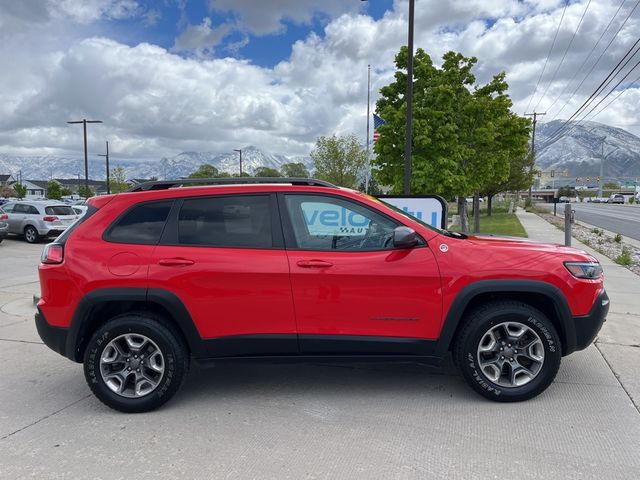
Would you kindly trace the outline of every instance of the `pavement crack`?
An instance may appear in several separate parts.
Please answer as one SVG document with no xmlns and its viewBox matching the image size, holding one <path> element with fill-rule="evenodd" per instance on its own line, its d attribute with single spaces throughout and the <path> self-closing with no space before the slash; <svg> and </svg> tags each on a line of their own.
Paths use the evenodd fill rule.
<svg viewBox="0 0 640 480">
<path fill-rule="evenodd" d="M 607 345 L 621 346 L 635 348 L 640 348 L 640 344 L 627 344 L 614 342 L 602 341 L 599 340 L 595 343 Z"/>
<path fill-rule="evenodd" d="M 596 342 L 594 345 L 611 371 L 621 387 L 626 394 L 637 411 L 640 415 L 640 407 L 634 400 L 630 393 L 620 380 L 619 376 L 614 370 L 612 366 L 604 354 L 599 348 Z"/>
<path fill-rule="evenodd" d="M 0 338 L 0 341 L 13 342 L 18 343 L 35 344 L 40 345 L 44 345 L 44 343 L 42 342 L 32 341 L 18 340 L 14 339 L 10 339 Z"/>
<path fill-rule="evenodd" d="M 32 423 L 10 433 L 2 437 L 0 437 L 0 441 L 4 440 L 37 424 L 65 410 L 92 396 L 92 394 L 88 394 L 83 397 L 60 409 L 39 419 Z"/>
</svg>

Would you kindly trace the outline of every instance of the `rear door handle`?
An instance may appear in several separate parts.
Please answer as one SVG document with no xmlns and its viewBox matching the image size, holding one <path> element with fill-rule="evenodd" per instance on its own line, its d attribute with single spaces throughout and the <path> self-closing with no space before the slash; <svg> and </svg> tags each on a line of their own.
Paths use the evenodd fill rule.
<svg viewBox="0 0 640 480">
<path fill-rule="evenodd" d="M 298 266 L 302 268 L 326 268 L 331 267 L 334 265 L 331 263 L 326 261 L 320 260 L 299 260 L 297 263 Z"/>
<path fill-rule="evenodd" d="M 163 259 L 159 260 L 158 264 L 162 266 L 189 266 L 194 264 L 195 262 L 192 260 L 181 258 L 170 258 L 166 259 Z"/>
</svg>

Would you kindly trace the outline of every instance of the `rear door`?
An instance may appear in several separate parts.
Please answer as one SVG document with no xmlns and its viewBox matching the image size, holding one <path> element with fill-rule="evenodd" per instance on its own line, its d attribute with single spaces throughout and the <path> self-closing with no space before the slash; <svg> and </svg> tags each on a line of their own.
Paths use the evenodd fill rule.
<svg viewBox="0 0 640 480">
<path fill-rule="evenodd" d="M 180 298 L 194 321 L 201 337 L 206 340 L 206 348 L 211 357 L 298 354 L 298 347 L 287 256 L 283 246 L 282 232 L 274 194 L 247 194 L 186 198 L 178 201 L 159 246 L 155 250 L 149 273 L 149 289 L 169 289 Z"/>
<path fill-rule="evenodd" d="M 393 245 L 393 231 L 400 223 L 357 202 L 333 195 L 313 195 L 293 193 L 281 195 L 287 250 L 291 271 L 291 277 L 301 354 L 429 354 L 440 327 L 441 315 L 441 295 L 440 276 L 434 255 L 425 243 L 413 249 L 395 249 Z"/>
</svg>

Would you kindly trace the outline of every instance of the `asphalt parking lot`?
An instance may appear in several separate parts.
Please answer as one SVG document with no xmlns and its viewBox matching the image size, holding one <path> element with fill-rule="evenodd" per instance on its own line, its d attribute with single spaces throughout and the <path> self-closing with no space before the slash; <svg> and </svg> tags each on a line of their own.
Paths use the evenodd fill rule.
<svg viewBox="0 0 640 480">
<path fill-rule="evenodd" d="M 42 247 L 10 238 L 0 244 L 0 478 L 70 478 L 177 478 L 308 479 L 441 478 L 480 479 L 494 478 L 633 479 L 640 470 L 640 413 L 632 401 L 634 362 L 624 366 L 624 354 L 613 363 L 594 346 L 565 358 L 555 383 L 542 395 L 523 404 L 490 403 L 471 391 L 449 365 L 440 370 L 417 365 L 280 365 L 222 364 L 213 369 L 193 368 L 184 389 L 159 411 L 131 416 L 110 410 L 93 397 L 85 383 L 81 367 L 56 354 L 41 343 L 34 327 L 32 297 L 38 290 L 36 267 Z M 615 314 L 606 327 L 614 339 L 616 331 Z"/>
</svg>

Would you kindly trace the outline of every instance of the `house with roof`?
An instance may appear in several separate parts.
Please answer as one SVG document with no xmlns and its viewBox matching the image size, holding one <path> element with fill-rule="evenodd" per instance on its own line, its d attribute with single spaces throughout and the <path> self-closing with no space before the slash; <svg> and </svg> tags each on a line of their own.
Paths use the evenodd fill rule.
<svg viewBox="0 0 640 480">
<path fill-rule="evenodd" d="M 12 174 L 0 174 L 0 187 L 3 186 L 8 186 L 14 182 L 15 180 Z"/>
</svg>

